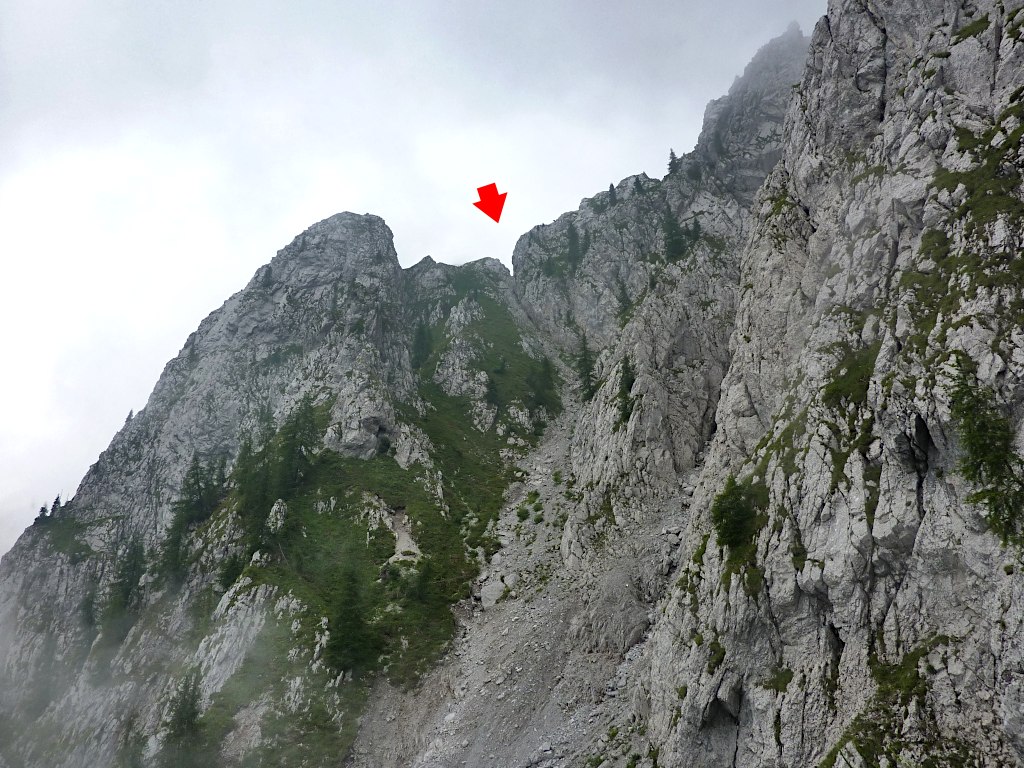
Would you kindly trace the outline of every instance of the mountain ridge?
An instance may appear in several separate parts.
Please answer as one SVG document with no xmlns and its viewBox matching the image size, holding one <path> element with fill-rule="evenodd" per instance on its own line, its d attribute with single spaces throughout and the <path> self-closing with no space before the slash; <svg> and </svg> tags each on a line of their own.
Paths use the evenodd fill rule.
<svg viewBox="0 0 1024 768">
<path fill-rule="evenodd" d="M 493 259 L 452 267 L 427 258 L 402 270 L 382 219 L 342 213 L 309 227 L 202 324 L 165 372 L 149 406 L 122 430 L 67 507 L 38 522 L 0 563 L 0 765 L 338 764 L 358 766 L 543 766 L 1019 765 L 1024 761 L 1019 500 L 1021 343 L 1023 5 L 992 2 L 901 4 L 835 0 L 809 40 L 793 29 L 763 49 L 726 96 L 709 106 L 701 141 L 658 182 L 637 174 L 519 238 L 510 271 Z"/>
</svg>

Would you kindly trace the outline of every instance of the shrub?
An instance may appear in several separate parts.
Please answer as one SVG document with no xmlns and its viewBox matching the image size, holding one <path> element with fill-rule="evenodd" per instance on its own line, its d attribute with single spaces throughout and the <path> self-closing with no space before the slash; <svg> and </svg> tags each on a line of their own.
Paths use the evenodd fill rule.
<svg viewBox="0 0 1024 768">
<path fill-rule="evenodd" d="M 960 29 L 953 38 L 953 45 L 959 44 L 969 38 L 978 36 L 987 30 L 990 25 L 989 15 L 986 14 Z"/>
<path fill-rule="evenodd" d="M 761 686 L 766 689 L 775 691 L 783 694 L 787 689 L 794 676 L 793 670 L 786 667 L 776 667 L 767 678 L 761 681 Z"/>
<path fill-rule="evenodd" d="M 767 488 L 761 484 L 745 481 L 739 482 L 731 474 L 727 479 L 723 491 L 715 497 L 711 509 L 712 522 L 715 528 L 719 544 L 728 547 L 732 550 L 738 550 L 749 544 L 752 538 L 760 527 L 758 517 L 768 504 Z"/>
<path fill-rule="evenodd" d="M 225 495 L 225 462 L 223 458 L 205 467 L 194 453 L 190 466 L 183 479 L 178 500 L 173 503 L 173 516 L 162 547 L 159 567 L 161 574 L 173 584 L 180 584 L 186 575 L 187 563 L 184 547 L 187 531 L 210 518 Z"/>
<path fill-rule="evenodd" d="M 218 576 L 218 581 L 220 585 L 225 591 L 231 587 L 242 573 L 246 564 L 245 558 L 241 555 L 236 553 L 225 559 L 221 564 Z"/>
<path fill-rule="evenodd" d="M 576 369 L 581 381 L 582 389 L 582 394 L 584 401 L 590 401 L 596 392 L 596 383 L 594 379 L 594 356 L 592 351 L 589 347 L 588 340 L 586 334 L 581 334 L 580 341 L 580 348 L 576 360 Z"/>
<path fill-rule="evenodd" d="M 715 497 L 711 510 L 712 522 L 715 528 L 719 545 L 729 548 L 721 578 L 724 588 L 729 591 L 732 581 L 732 576 L 746 569 L 743 581 L 744 590 L 748 596 L 757 597 L 763 586 L 763 572 L 756 564 L 756 534 L 767 523 L 767 516 L 764 512 L 768 505 L 768 491 L 764 485 L 750 480 L 739 482 L 730 474 L 722 492 Z"/>
<path fill-rule="evenodd" d="M 134 623 L 141 605 L 142 597 L 139 587 L 140 580 L 144 574 L 146 565 L 143 545 L 137 540 L 133 539 L 129 544 L 123 556 L 119 559 L 115 578 L 111 588 L 109 598 L 103 614 L 103 629 L 107 639 L 115 643 L 120 643 L 127 635 Z"/>
<path fill-rule="evenodd" d="M 709 649 L 711 653 L 707 667 L 708 673 L 714 673 L 723 662 L 726 654 L 726 650 L 716 637 L 709 644 Z"/>
<path fill-rule="evenodd" d="M 554 368 L 549 358 L 545 356 L 541 361 L 533 366 L 526 376 L 526 382 L 529 392 L 527 404 L 530 410 L 535 412 L 542 409 L 552 414 L 558 414 L 561 409 L 561 402 L 558 394 Z"/>
<path fill-rule="evenodd" d="M 666 260 L 671 263 L 678 262 L 689 254 L 700 240 L 702 236 L 702 231 L 699 222 L 695 220 L 686 227 L 681 226 L 670 210 L 666 210 L 662 218 L 662 230 L 664 239 Z"/>
<path fill-rule="evenodd" d="M 952 412 L 964 453 L 958 465 L 961 474 L 969 482 L 979 488 L 967 498 L 969 502 L 982 505 L 987 509 L 986 520 L 989 526 L 1000 538 L 1004 545 L 1011 542 L 1019 546 L 1024 544 L 1021 528 L 1021 510 L 1024 505 L 1024 487 L 1021 458 L 1014 452 L 1014 430 L 1010 421 L 997 406 L 994 391 L 977 381 L 974 362 L 962 356 L 952 394 Z"/>
<path fill-rule="evenodd" d="M 328 641 L 325 655 L 330 664 L 340 670 L 350 671 L 358 674 L 373 667 L 384 648 L 383 640 L 377 628 L 370 624 L 368 611 L 358 571 L 353 568 L 346 568 L 343 574 L 339 597 L 334 614 L 330 619 L 331 632 Z M 417 596 L 423 599 L 428 597 L 433 580 L 423 575 L 430 565 L 428 559 L 420 569 L 421 581 L 417 585 Z"/>
<path fill-rule="evenodd" d="M 215 764 L 218 756 L 216 747 L 210 744 L 202 724 L 200 708 L 200 681 L 198 672 L 194 670 L 187 673 L 179 683 L 171 702 L 167 724 L 168 732 L 159 756 L 158 763 L 159 768 L 187 768 L 193 766 Z"/>
<path fill-rule="evenodd" d="M 796 571 L 802 571 L 806 563 L 808 553 L 806 548 L 801 539 L 797 538 L 790 544 L 790 550 L 792 557 L 793 566 Z"/>
<path fill-rule="evenodd" d="M 856 351 L 849 351 L 843 360 L 832 370 L 831 379 L 822 390 L 822 401 L 833 408 L 845 401 L 860 406 L 866 402 L 870 380 L 880 348 L 880 341 L 875 343 Z"/>
<path fill-rule="evenodd" d="M 424 364 L 430 356 L 433 350 L 433 344 L 430 329 L 422 322 L 418 323 L 415 331 L 411 353 L 411 364 L 414 369 L 419 370 Z"/>
<path fill-rule="evenodd" d="M 494 378 L 488 373 L 484 399 L 486 403 L 496 408 L 500 408 L 501 404 L 500 396 Z"/>
</svg>

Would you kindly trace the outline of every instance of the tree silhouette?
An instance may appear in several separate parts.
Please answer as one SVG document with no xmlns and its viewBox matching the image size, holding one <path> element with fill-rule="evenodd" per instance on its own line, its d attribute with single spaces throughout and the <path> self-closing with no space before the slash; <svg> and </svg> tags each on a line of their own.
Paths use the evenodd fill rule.
<svg viewBox="0 0 1024 768">
<path fill-rule="evenodd" d="M 668 170 L 669 174 L 674 173 L 679 170 L 680 166 L 680 162 L 672 148 L 670 151 L 668 166 Z"/>
<path fill-rule="evenodd" d="M 579 234 L 574 224 L 570 221 L 567 231 L 567 260 L 572 267 L 577 266 L 581 260 L 583 255 L 581 251 Z"/>
<path fill-rule="evenodd" d="M 576 369 L 581 381 L 582 389 L 582 393 L 584 401 L 588 401 L 592 399 L 596 391 L 596 384 L 594 378 L 594 356 L 592 351 L 589 346 L 587 337 L 584 332 L 580 337 L 580 348 L 576 360 Z"/>
</svg>

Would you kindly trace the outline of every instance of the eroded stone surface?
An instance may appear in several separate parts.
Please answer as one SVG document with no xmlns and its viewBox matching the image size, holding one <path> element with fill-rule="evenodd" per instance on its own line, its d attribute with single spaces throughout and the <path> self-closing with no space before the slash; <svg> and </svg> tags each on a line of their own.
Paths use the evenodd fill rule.
<svg viewBox="0 0 1024 768">
<path fill-rule="evenodd" d="M 429 465 L 430 440 L 400 414 L 417 406 L 417 375 L 468 401 L 467 421 L 505 437 L 520 474 L 492 533 L 502 548 L 484 563 L 471 599 L 457 605 L 458 634 L 442 660 L 411 690 L 380 681 L 370 696 L 348 764 L 369 768 L 407 766 L 782 766 L 908 764 L 1011 766 L 1024 762 L 1021 558 L 991 533 L 956 466 L 962 451 L 951 415 L 949 350 L 968 354 L 1018 425 L 1024 346 L 1016 310 L 1021 285 L 997 278 L 1002 264 L 1018 259 L 1024 227 L 1012 204 L 987 219 L 968 186 L 936 182 L 978 164 L 970 136 L 985 136 L 1004 176 L 1021 172 L 1019 105 L 1024 78 L 1021 3 L 834 0 L 809 42 L 794 29 L 762 50 L 727 96 L 710 104 L 699 144 L 664 181 L 632 176 L 559 218 L 524 235 L 515 248 L 515 278 L 493 259 L 455 269 L 429 260 L 401 271 L 386 226 L 377 217 L 340 214 L 308 229 L 202 325 L 163 374 L 146 409 L 124 427 L 83 482 L 71 508 L 90 553 L 59 551 L 31 529 L 0 564 L 0 707 L 13 712 L 36 706 L 38 726 L 70 745 L 46 765 L 87 766 L 109 763 L 130 725 L 146 737 L 148 758 L 158 749 L 177 671 L 186 664 L 202 668 L 204 703 L 228 684 L 269 617 L 294 627 L 287 660 L 294 668 L 283 704 L 258 697 L 240 709 L 222 749 L 227 765 L 261 747 L 266 713 L 279 705 L 297 713 L 315 692 L 337 688 L 321 658 L 328 625 L 292 594 L 241 579 L 207 610 L 215 624 L 197 630 L 193 603 L 240 537 L 233 517 L 194 549 L 202 552 L 182 594 L 133 628 L 110 666 L 120 674 L 118 686 L 96 685 L 89 636 L 77 618 L 90 591 L 110 585 L 115 560 L 133 535 L 152 547 L 161 541 L 192 452 L 235 454 L 243 434 L 268 415 L 278 425 L 308 392 L 337 394 L 323 448 L 362 458 L 390 449 L 401 466 Z M 500 413 L 487 400 L 487 373 L 478 369 L 483 296 L 466 296 L 431 317 L 454 341 L 429 372 L 413 368 L 407 307 L 426 296 L 450 295 L 460 268 L 489 275 L 491 299 L 513 318 L 529 357 L 550 356 L 564 379 L 562 411 L 530 450 L 513 433 L 532 426 L 524 403 Z M 750 557 L 737 566 L 717 541 L 709 510 L 730 474 L 764 483 L 768 500 Z M 953 254 L 981 254 L 928 303 L 921 279 L 948 267 L 923 236 L 941 230 Z M 0 735 L 0 765 L 39 764 L 39 730 Z M 402 533 L 395 558 L 416 560 L 401 513 L 368 496 L 364 518 Z M 592 398 L 572 368 L 585 336 L 595 360 Z M 842 377 L 859 358 L 867 360 L 855 385 Z M 885 679 L 904 681 L 891 697 L 878 684 Z M 196 630 L 202 636 L 186 649 L 179 638 Z"/>
</svg>

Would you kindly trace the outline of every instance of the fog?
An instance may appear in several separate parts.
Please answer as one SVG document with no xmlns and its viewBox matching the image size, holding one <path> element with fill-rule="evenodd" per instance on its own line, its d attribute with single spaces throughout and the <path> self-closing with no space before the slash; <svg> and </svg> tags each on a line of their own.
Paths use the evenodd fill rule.
<svg viewBox="0 0 1024 768">
<path fill-rule="evenodd" d="M 323 0 L 223 2 L 0 1 L 0 249 L 5 288 L 0 306 L 6 375 L 0 378 L 0 550 L 5 552 L 41 506 L 60 492 L 66 499 L 130 411 L 142 408 L 161 370 L 199 323 L 304 227 L 338 211 L 373 212 L 389 222 L 404 266 L 428 255 L 454 264 L 490 255 L 509 263 L 514 242 L 525 230 L 576 207 L 580 200 L 635 172 L 663 176 L 669 150 L 688 151 L 696 140 L 706 102 L 723 94 L 759 47 L 796 20 L 807 33 L 825 10 L 825 0 L 735 0 L 731 2 L 380 2 L 365 6 Z M 500 224 L 473 208 L 476 187 L 494 182 L 508 197 Z"/>
</svg>

